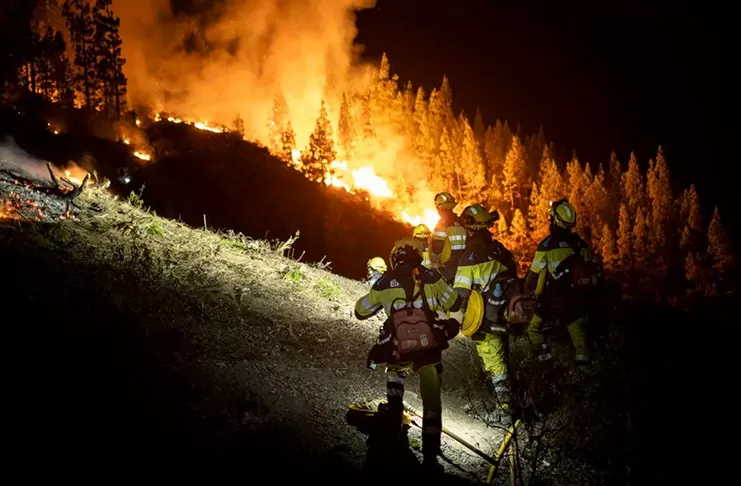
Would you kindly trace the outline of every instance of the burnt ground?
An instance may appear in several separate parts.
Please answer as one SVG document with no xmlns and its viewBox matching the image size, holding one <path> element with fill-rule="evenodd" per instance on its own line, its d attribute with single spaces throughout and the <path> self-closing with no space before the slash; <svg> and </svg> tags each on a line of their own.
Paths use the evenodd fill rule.
<svg viewBox="0 0 741 486">
<path fill-rule="evenodd" d="M 352 304 L 364 292 L 364 285 L 279 256 L 267 243 L 234 236 L 229 238 L 154 216 L 133 204 L 117 202 L 97 188 L 78 198 L 75 219 L 59 220 L 53 211 L 54 199 L 40 194 L 37 199 L 51 207 L 42 221 L 7 220 L 0 230 L 3 304 L 17 310 L 16 325 L 8 328 L 15 379 L 17 446 L 20 467 L 27 482 L 51 478 L 85 480 L 128 477 L 203 478 L 214 480 L 269 473 L 269 482 L 321 480 L 359 480 L 365 454 L 365 436 L 345 423 L 345 410 L 351 400 L 379 398 L 385 394 L 383 372 L 365 370 L 365 357 L 381 321 L 361 323 L 352 317 Z M 470 343 L 460 340 L 448 352 L 445 374 L 446 425 L 492 454 L 501 439 L 501 432 L 469 417 L 462 411 L 469 395 L 477 390 Z M 449 480 L 467 483 L 487 474 L 486 463 L 448 440 L 444 443 Z M 406 397 L 413 406 L 422 407 L 414 392 Z M 0 192 L 20 189 L 5 180 Z"/>
</svg>

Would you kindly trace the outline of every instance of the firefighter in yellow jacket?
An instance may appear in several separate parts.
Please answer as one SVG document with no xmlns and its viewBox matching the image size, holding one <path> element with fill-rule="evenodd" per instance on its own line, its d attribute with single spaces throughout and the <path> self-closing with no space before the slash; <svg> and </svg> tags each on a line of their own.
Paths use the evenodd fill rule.
<svg viewBox="0 0 741 486">
<path fill-rule="evenodd" d="M 592 253 L 586 242 L 571 230 L 576 224 L 576 210 L 565 198 L 556 202 L 552 202 L 549 210 L 550 224 L 550 234 L 539 244 L 526 279 L 526 286 L 535 293 L 541 303 L 538 310 L 530 322 L 527 333 L 534 353 L 540 360 L 545 361 L 552 357 L 543 335 L 542 328 L 545 319 L 553 319 L 567 326 L 575 351 L 575 365 L 587 365 L 591 363 L 591 359 L 584 328 L 586 323 L 587 309 L 587 298 L 579 289 L 581 283 L 585 283 L 585 287 L 593 286 L 601 277 L 599 266 L 593 261 Z"/>
<path fill-rule="evenodd" d="M 496 394 L 497 400 L 504 414 L 498 414 L 501 421 L 509 420 L 510 404 L 510 394 L 508 376 L 509 333 L 504 317 L 505 307 L 504 288 L 517 278 L 517 268 L 513 256 L 500 242 L 493 238 L 488 229 L 500 218 L 497 212 L 490 212 L 480 205 L 474 205 L 466 208 L 461 216 L 461 221 L 467 231 L 467 247 L 460 260 L 456 274 L 454 287 L 461 296 L 465 305 L 472 290 L 477 290 L 482 294 L 485 304 L 484 321 L 479 330 L 471 336 L 475 342 L 477 351 L 482 360 L 484 369 Z"/>
<path fill-rule="evenodd" d="M 438 273 L 422 267 L 422 245 L 412 237 L 397 241 L 390 258 L 391 269 L 379 279 L 369 293 L 358 300 L 355 307 L 355 314 L 358 319 L 365 320 L 383 310 L 389 318 L 381 329 L 378 341 L 368 356 L 369 367 L 374 368 L 376 364 L 387 363 L 387 396 L 390 420 L 389 429 L 392 439 L 397 440 L 402 437 L 403 396 L 406 378 L 415 371 L 419 374 L 423 409 L 423 448 L 424 466 L 434 472 L 442 469 L 437 460 L 440 449 L 442 419 L 441 390 L 442 366 L 441 362 L 442 350 L 448 347 L 447 341 L 458 335 L 459 323 L 453 319 L 446 321 L 438 321 L 431 316 L 433 312 L 459 311 L 460 299 L 457 293 Z M 434 347 L 417 352 L 410 359 L 402 353 L 402 345 L 397 339 L 397 331 L 394 327 L 395 312 L 425 308 L 424 314 L 429 315 Z"/>
<path fill-rule="evenodd" d="M 454 280 L 459 259 L 466 247 L 466 229 L 459 223 L 457 215 L 452 210 L 458 205 L 455 199 L 448 191 L 436 194 L 434 201 L 440 218 L 434 230 L 430 254 L 432 267 L 437 267 L 441 274 L 452 284 Z"/>
<path fill-rule="evenodd" d="M 422 243 L 423 247 L 423 257 L 422 266 L 431 270 L 432 266 L 430 256 L 430 240 L 432 233 L 427 225 L 423 224 L 418 224 L 413 230 L 413 237 Z"/>
</svg>

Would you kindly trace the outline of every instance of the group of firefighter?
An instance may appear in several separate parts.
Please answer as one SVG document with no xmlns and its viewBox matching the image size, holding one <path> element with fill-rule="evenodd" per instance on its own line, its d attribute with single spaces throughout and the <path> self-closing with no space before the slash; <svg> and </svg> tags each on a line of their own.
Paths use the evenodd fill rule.
<svg viewBox="0 0 741 486">
<path fill-rule="evenodd" d="M 368 357 L 369 368 L 386 363 L 388 432 L 393 441 L 398 437 L 400 445 L 407 441 L 402 423 L 405 380 L 412 373 L 418 373 L 423 404 L 423 466 L 432 471 L 442 470 L 437 458 L 440 451 L 442 423 L 441 414 L 442 351 L 449 346 L 448 342 L 461 332 L 473 340 L 497 404 L 496 421 L 509 426 L 513 412 L 508 369 L 509 337 L 517 329 L 523 329 L 539 362 L 549 363 L 553 357 L 544 335 L 544 324 L 560 323 L 568 329 L 574 349 L 574 365 L 587 366 L 592 362 L 585 333 L 589 292 L 601 280 L 601 267 L 596 263 L 586 242 L 573 231 L 577 216 L 574 207 L 565 199 L 552 202 L 549 209 L 550 233 L 538 246 L 525 279 L 518 276 L 517 262 L 510 251 L 489 231 L 499 218 L 498 212 L 476 204 L 466 207 L 459 216 L 453 210 L 459 204 L 450 193 L 442 192 L 434 197 L 440 219 L 433 232 L 423 224 L 414 227 L 412 236 L 398 240 L 391 251 L 387 268 L 384 258 L 376 257 L 368 262 L 369 293 L 358 300 L 355 307 L 355 316 L 362 321 L 384 311 L 387 318 Z"/>
</svg>

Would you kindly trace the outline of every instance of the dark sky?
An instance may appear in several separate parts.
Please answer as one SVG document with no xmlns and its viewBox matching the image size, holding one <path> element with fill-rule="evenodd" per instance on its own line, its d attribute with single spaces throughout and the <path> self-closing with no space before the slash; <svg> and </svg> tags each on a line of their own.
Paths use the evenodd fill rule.
<svg viewBox="0 0 741 486">
<path fill-rule="evenodd" d="M 480 106 L 487 124 L 499 118 L 521 126 L 528 133 L 543 125 L 547 136 L 564 156 L 576 149 L 582 161 L 606 162 L 612 149 L 625 164 L 632 149 L 644 166 L 662 143 L 671 170 L 681 186 L 696 182 L 704 205 L 721 204 L 721 214 L 728 220 L 737 205 L 735 192 L 741 179 L 737 143 L 739 103 L 739 64 L 735 36 L 738 29 L 735 18 L 696 18 L 681 8 L 659 10 L 669 16 L 623 6 L 621 16 L 580 16 L 570 12 L 552 15 L 507 7 L 505 2 L 476 0 L 455 1 L 379 0 L 375 9 L 358 13 L 358 43 L 365 44 L 365 55 L 373 59 L 385 51 L 400 78 L 428 88 L 439 85 L 444 73 L 450 77 L 456 109 L 464 109 L 471 117 Z"/>
</svg>

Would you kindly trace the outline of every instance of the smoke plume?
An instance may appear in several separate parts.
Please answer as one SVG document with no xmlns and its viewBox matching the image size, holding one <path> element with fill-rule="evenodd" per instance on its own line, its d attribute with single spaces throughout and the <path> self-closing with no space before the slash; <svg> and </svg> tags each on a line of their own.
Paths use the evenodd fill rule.
<svg viewBox="0 0 741 486">
<path fill-rule="evenodd" d="M 362 71 L 357 63 L 358 47 L 352 44 L 356 34 L 355 11 L 373 7 L 376 0 L 231 0 L 190 2 L 187 9 L 174 11 L 169 0 L 114 0 L 114 11 L 120 16 L 124 55 L 127 60 L 125 72 L 129 80 L 129 97 L 132 105 L 187 116 L 196 116 L 216 123 L 229 124 L 239 115 L 244 119 L 247 137 L 264 139 L 267 119 L 275 93 L 283 92 L 300 147 L 306 142 L 316 120 L 322 98 L 334 102 L 345 87 L 360 80 Z"/>
<path fill-rule="evenodd" d="M 0 169 L 9 171 L 27 179 L 49 179 L 48 169 L 45 162 L 35 158 L 19 147 L 13 137 L 5 137 L 0 143 Z"/>
</svg>

